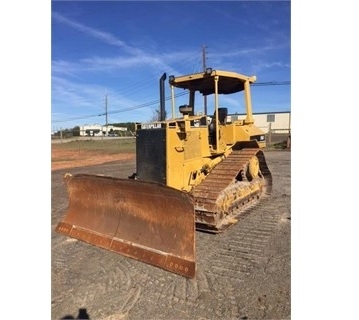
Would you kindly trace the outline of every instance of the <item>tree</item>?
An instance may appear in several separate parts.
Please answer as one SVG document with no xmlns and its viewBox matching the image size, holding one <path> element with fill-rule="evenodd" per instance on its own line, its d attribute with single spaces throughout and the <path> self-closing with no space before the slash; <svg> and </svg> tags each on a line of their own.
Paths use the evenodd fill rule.
<svg viewBox="0 0 359 320">
<path fill-rule="evenodd" d="M 153 110 L 153 114 L 151 120 L 150 118 L 150 122 L 162 121 L 161 120 L 161 110 L 159 109 L 155 109 L 157 110 Z M 167 114 L 166 109 L 165 111 L 165 120 L 167 116 Z"/>
<path fill-rule="evenodd" d="M 79 126 L 75 126 L 72 130 L 72 131 L 73 136 L 77 136 L 76 137 L 80 136 L 80 127 Z"/>
</svg>

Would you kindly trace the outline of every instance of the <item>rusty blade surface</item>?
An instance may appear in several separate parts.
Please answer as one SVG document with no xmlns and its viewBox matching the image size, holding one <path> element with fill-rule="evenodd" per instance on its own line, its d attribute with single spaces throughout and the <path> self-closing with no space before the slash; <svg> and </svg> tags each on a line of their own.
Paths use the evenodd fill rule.
<svg viewBox="0 0 359 320">
<path fill-rule="evenodd" d="M 194 278 L 196 269 L 195 258 L 195 218 L 193 198 L 189 195 L 175 189 L 156 183 L 134 180 L 92 175 L 79 174 L 65 176 L 69 198 L 69 205 L 64 220 L 57 225 L 56 231 L 65 235 L 153 265 L 189 278 Z"/>
</svg>

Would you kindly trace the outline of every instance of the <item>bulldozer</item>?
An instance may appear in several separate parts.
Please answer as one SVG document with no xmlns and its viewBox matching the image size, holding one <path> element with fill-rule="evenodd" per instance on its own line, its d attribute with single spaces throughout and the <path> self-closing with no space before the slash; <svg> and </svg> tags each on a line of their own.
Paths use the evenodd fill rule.
<svg viewBox="0 0 359 320">
<path fill-rule="evenodd" d="M 165 89 L 166 72 L 162 75 L 159 82 L 160 92 L 160 115 L 158 121 L 142 123 L 136 123 L 136 172 L 127 178 L 116 178 L 110 176 L 66 173 L 64 177 L 68 191 L 69 203 L 64 219 L 57 225 L 56 231 L 62 234 L 152 265 L 188 278 L 196 278 L 196 266 L 195 237 L 196 231 L 220 233 L 238 221 L 240 215 L 270 195 L 272 186 L 272 177 L 263 153 L 266 143 L 264 131 L 254 125 L 250 87 L 256 80 L 256 76 L 248 76 L 231 71 L 217 70 L 208 67 L 202 72 L 179 76 L 168 76 L 168 82 L 171 92 L 171 105 L 172 115 L 166 120 Z M 242 120 L 228 115 L 228 108 L 220 107 L 219 99 L 225 95 L 242 96 L 237 105 L 243 104 L 247 113 Z M 180 114 L 176 114 L 176 98 L 188 94 L 188 102 L 177 107 Z M 211 115 L 207 115 L 206 100 L 211 97 L 214 111 Z M 199 100 L 205 106 L 204 110 L 195 108 Z M 182 93 L 176 94 L 180 89 Z"/>
</svg>

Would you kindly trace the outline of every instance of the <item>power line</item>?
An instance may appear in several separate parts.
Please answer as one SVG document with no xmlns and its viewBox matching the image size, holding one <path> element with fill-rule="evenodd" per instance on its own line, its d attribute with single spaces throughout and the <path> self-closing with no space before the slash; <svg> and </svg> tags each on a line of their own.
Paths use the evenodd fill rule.
<svg viewBox="0 0 359 320">
<path fill-rule="evenodd" d="M 104 116 L 106 116 L 106 119 L 108 114 L 115 114 L 130 111 L 139 109 L 147 107 L 158 104 L 160 101 L 159 99 L 154 101 L 126 108 L 114 110 L 112 111 L 107 111 L 107 107 L 105 113 L 96 114 L 79 116 L 77 117 L 72 117 L 60 120 L 55 120 L 51 122 L 53 123 L 67 122 L 70 121 L 79 120 L 97 117 Z M 271 81 L 267 82 L 262 82 L 254 83 L 250 86 L 269 86 L 286 85 L 290 85 L 291 81 Z M 175 95 L 176 98 L 182 96 L 189 94 L 187 92 L 183 92 Z M 171 99 L 171 97 L 168 97 L 164 100 L 167 101 Z M 107 95 L 106 98 L 107 100 Z"/>
<path fill-rule="evenodd" d="M 135 106 L 106 112 L 107 113 L 104 113 L 80 116 L 76 117 L 72 117 L 65 119 L 52 121 L 52 123 L 66 122 L 69 121 L 79 120 L 97 117 L 104 116 L 107 114 L 115 114 L 130 111 L 147 107 L 158 104 L 161 100 L 156 100 L 154 101 Z M 187 92 L 183 92 L 176 95 L 175 96 L 176 98 L 182 96 L 189 94 Z M 167 101 L 171 99 L 171 97 L 167 97 L 165 100 Z"/>
<path fill-rule="evenodd" d="M 289 85 L 292 83 L 289 81 L 284 81 L 280 82 L 274 81 L 270 81 L 268 82 L 264 82 L 252 83 L 251 86 L 267 86 L 284 85 Z"/>
</svg>

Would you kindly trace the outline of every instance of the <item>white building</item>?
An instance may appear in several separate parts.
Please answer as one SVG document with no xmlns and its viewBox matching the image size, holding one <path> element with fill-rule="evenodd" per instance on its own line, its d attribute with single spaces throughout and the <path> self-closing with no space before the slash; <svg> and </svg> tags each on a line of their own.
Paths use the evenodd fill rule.
<svg viewBox="0 0 359 320">
<path fill-rule="evenodd" d="M 254 124 L 261 129 L 266 133 L 283 133 L 285 134 L 290 133 L 291 127 L 291 111 L 284 111 L 282 112 L 275 112 L 257 113 L 253 113 Z M 246 118 L 246 114 L 230 114 L 227 118 L 227 122 L 229 117 L 232 121 L 237 120 L 241 120 Z"/>
<path fill-rule="evenodd" d="M 91 124 L 93 125 L 88 125 L 80 126 L 80 136 L 105 136 L 111 134 L 118 134 L 119 131 L 127 131 L 127 127 L 120 127 L 109 125 L 105 126 L 107 125 Z"/>
</svg>

